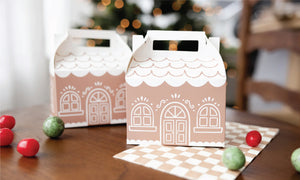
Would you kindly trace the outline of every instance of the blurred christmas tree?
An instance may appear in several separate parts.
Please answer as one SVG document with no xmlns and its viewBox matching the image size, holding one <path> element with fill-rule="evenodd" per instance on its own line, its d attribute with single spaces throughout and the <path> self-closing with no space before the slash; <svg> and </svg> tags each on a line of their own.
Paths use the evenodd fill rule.
<svg viewBox="0 0 300 180">
<path fill-rule="evenodd" d="M 120 34 L 125 34 L 130 36 L 133 34 L 138 34 L 145 35 L 148 30 L 166 30 L 201 31 L 205 31 L 208 37 L 211 33 L 210 28 L 205 20 L 206 16 L 210 16 L 219 11 L 219 7 L 214 8 L 208 7 L 204 8 L 198 5 L 197 1 L 187 0 L 153 0 L 153 6 L 151 12 L 144 12 L 138 4 L 138 0 L 92 0 L 92 2 L 95 6 L 93 15 L 87 23 L 86 25 L 77 27 L 84 29 L 98 29 L 115 30 Z M 235 69 L 234 64 L 230 63 L 224 59 L 226 70 Z M 170 41 L 168 45 L 170 50 L 176 50 L 178 43 Z M 221 40 L 220 52 L 225 54 L 227 50 L 224 47 Z M 89 44 L 93 46 L 105 41 L 93 41 L 94 42 Z M 158 23 L 158 19 L 164 19 L 164 24 L 162 25 Z"/>
<path fill-rule="evenodd" d="M 86 25 L 77 27 L 84 29 L 97 29 L 116 30 L 119 34 L 123 34 L 130 38 L 135 34 L 145 35 L 148 30 L 172 30 L 195 31 L 205 31 L 206 35 L 210 37 L 211 33 L 210 28 L 206 21 L 207 17 L 216 14 L 220 11 L 221 7 L 201 7 L 197 1 L 187 0 L 152 0 L 152 9 L 148 12 L 145 12 L 139 5 L 146 2 L 138 0 L 91 0 L 94 5 L 94 14 L 87 23 Z M 224 61 L 224 65 L 229 79 L 235 79 L 237 75 L 235 65 L 236 53 L 236 49 L 228 48 L 223 48 L 227 41 L 221 39 L 220 51 Z M 170 41 L 164 45 L 163 49 L 176 50 L 181 46 L 178 42 Z M 87 45 L 94 46 L 101 46 L 107 41 L 97 40 L 89 40 Z M 234 104 L 230 103 L 226 104 L 231 106 Z M 185 49 L 186 47 L 181 48 Z"/>
<path fill-rule="evenodd" d="M 154 5 L 153 6 L 152 13 L 147 14 L 141 10 L 141 8 L 137 5 L 137 1 L 115 0 L 94 0 L 92 1 L 95 5 L 94 15 L 87 24 L 86 26 L 82 26 L 79 28 L 98 29 L 112 29 L 116 30 L 119 34 L 130 33 L 141 34 L 145 35 L 147 30 L 151 29 L 154 30 L 160 30 L 164 29 L 173 30 L 203 30 L 210 31 L 205 25 L 206 24 L 204 18 L 200 15 L 204 13 L 204 11 L 200 6 L 194 3 L 194 1 L 178 0 L 153 0 Z M 155 18 L 159 18 L 159 16 L 164 16 L 168 19 L 168 16 L 172 16 L 173 22 L 168 25 L 167 27 L 163 28 L 159 26 L 155 23 Z M 151 19 L 148 18 L 148 22 L 144 22 L 141 20 L 144 15 L 151 16 Z"/>
</svg>

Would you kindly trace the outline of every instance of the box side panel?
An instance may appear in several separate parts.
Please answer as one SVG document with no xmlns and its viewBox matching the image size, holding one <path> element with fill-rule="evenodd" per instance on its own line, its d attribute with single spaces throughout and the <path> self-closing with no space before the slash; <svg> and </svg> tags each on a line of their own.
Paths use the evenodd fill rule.
<svg viewBox="0 0 300 180">
<path fill-rule="evenodd" d="M 179 87 L 172 87 L 165 83 L 157 87 L 150 87 L 143 83 L 137 87 L 132 87 L 127 84 L 127 143 L 132 144 L 148 143 L 155 144 L 193 146 L 224 146 L 225 138 L 225 85 L 221 87 L 213 87 L 208 83 L 201 87 L 194 87 L 187 83 Z"/>
<path fill-rule="evenodd" d="M 118 76 L 114 76 L 107 73 L 99 77 L 89 73 L 82 77 L 78 77 L 72 74 L 64 78 L 57 76 L 56 75 L 57 104 L 58 114 L 64 121 L 66 123 L 66 127 L 92 126 L 94 125 L 109 124 L 124 123 L 126 118 L 125 105 L 125 84 L 124 73 Z"/>
<path fill-rule="evenodd" d="M 56 86 L 56 80 L 54 75 L 53 77 L 50 73 L 50 95 L 51 111 L 51 115 L 53 116 L 57 116 L 58 111 L 57 110 L 57 101 Z"/>
</svg>

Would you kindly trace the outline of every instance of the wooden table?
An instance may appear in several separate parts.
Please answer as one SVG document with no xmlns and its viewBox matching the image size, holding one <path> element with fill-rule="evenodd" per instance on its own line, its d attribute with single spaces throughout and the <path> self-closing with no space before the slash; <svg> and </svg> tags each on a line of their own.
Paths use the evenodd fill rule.
<svg viewBox="0 0 300 180">
<path fill-rule="evenodd" d="M 112 156 L 133 146 L 126 144 L 126 125 L 103 126 L 84 128 L 66 129 L 61 138 L 56 140 L 50 139 L 43 134 L 42 129 L 42 124 L 49 114 L 49 110 L 48 106 L 36 106 L 29 108 L 8 112 L 4 112 L 14 115 L 16 119 L 16 125 L 14 129 L 15 138 L 11 146 L 0 148 L 1 165 L 0 174 L 0 180 L 9 179 L 92 179 L 179 179 L 179 178 L 165 173 L 117 159 Z M 231 121 L 264 126 L 280 128 L 279 134 L 243 172 L 237 179 L 299 179 L 300 175 L 293 168 L 290 162 L 290 156 L 293 150 L 300 147 L 300 129 L 284 123 L 238 111 L 231 109 L 227 109 L 227 120 Z M 40 150 L 35 158 L 26 158 L 21 156 L 16 150 L 17 143 L 24 138 L 36 138 L 40 143 Z"/>
</svg>

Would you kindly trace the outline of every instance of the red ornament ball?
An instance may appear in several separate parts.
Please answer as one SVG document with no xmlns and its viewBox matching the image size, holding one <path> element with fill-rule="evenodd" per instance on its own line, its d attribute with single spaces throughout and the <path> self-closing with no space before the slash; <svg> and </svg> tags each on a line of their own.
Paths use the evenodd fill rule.
<svg viewBox="0 0 300 180">
<path fill-rule="evenodd" d="M 17 150 L 19 153 L 26 157 L 32 157 L 36 155 L 39 150 L 39 144 L 37 140 L 30 138 L 28 139 L 23 139 L 18 143 Z"/>
<path fill-rule="evenodd" d="M 6 128 L 2 128 L 1 130 L 0 128 L 0 146 L 7 146 L 11 144 L 14 138 L 14 134 L 13 133 L 10 129 Z"/>
<path fill-rule="evenodd" d="M 0 117 L 0 128 L 7 128 L 12 129 L 15 125 L 15 118 L 12 116 L 6 115 L 4 115 Z"/>
<path fill-rule="evenodd" d="M 260 133 L 258 131 L 254 130 L 249 132 L 248 131 L 246 138 L 246 142 L 249 146 L 254 147 L 258 146 L 261 141 L 262 137 Z"/>
</svg>

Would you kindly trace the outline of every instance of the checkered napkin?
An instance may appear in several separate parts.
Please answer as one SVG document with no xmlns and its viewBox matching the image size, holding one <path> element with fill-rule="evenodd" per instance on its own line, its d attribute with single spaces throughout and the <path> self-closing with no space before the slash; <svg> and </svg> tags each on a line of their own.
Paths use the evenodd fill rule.
<svg viewBox="0 0 300 180">
<path fill-rule="evenodd" d="M 226 122 L 226 147 L 233 146 L 239 147 L 245 155 L 246 159 L 246 165 L 238 171 L 232 171 L 227 169 L 222 162 L 222 155 L 225 149 L 223 148 L 186 147 L 153 145 L 140 145 L 117 154 L 113 157 L 141 165 L 184 178 L 191 179 L 235 179 L 243 170 L 266 146 L 278 133 L 280 129 L 262 127 L 231 122 Z M 262 136 L 262 140 L 258 147 L 253 148 L 246 144 L 245 139 L 246 134 L 252 130 L 258 130 Z"/>
</svg>

